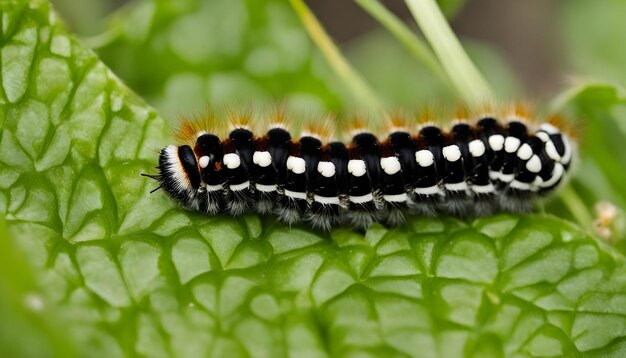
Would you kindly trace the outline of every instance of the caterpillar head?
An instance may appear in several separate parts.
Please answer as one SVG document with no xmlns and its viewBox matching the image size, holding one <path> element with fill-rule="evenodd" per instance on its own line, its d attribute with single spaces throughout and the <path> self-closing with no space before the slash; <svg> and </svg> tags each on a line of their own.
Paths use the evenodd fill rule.
<svg viewBox="0 0 626 358">
<path fill-rule="evenodd" d="M 158 169 L 160 174 L 151 177 L 158 180 L 161 188 L 167 192 L 172 197 L 186 207 L 193 207 L 196 200 L 196 195 L 201 183 L 201 178 L 196 157 L 191 147 L 184 145 L 179 147 L 171 145 L 162 149 L 160 153 Z"/>
</svg>

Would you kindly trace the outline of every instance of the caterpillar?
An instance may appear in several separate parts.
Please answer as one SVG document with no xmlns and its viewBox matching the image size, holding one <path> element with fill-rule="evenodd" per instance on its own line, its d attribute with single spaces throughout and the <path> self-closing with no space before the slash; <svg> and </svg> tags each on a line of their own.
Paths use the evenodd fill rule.
<svg viewBox="0 0 626 358">
<path fill-rule="evenodd" d="M 349 225 L 363 229 L 377 221 L 393 227 L 404 222 L 407 215 L 435 215 L 478 216 L 501 212 L 523 212 L 531 210 L 533 199 L 543 197 L 554 191 L 566 176 L 576 150 L 572 137 L 560 129 L 557 116 L 543 124 L 534 122 L 526 111 L 516 109 L 503 121 L 495 114 L 477 116 L 472 120 L 455 120 L 447 131 L 429 122 L 414 122 L 398 117 L 391 117 L 387 122 L 388 135 L 380 138 L 357 121 L 352 124 L 352 137 L 349 143 L 330 139 L 332 135 L 331 120 L 313 122 L 297 137 L 288 130 L 284 114 L 274 116 L 261 134 L 253 133 L 251 115 L 231 115 L 230 130 L 226 136 L 219 135 L 214 116 L 204 121 L 183 121 L 178 138 L 188 143 L 180 146 L 170 145 L 160 150 L 157 175 L 141 174 L 156 180 L 159 185 L 154 191 L 162 189 L 183 207 L 210 215 L 225 213 L 236 216 L 251 212 L 276 215 L 279 220 L 288 224 L 304 222 L 317 229 L 328 230 L 337 225 Z"/>
</svg>

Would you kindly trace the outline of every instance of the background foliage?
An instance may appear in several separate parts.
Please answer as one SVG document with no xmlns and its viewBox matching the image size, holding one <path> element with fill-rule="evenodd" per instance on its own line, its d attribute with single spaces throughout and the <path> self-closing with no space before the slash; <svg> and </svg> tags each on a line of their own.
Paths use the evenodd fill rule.
<svg viewBox="0 0 626 358">
<path fill-rule="evenodd" d="M 247 356 L 305 355 L 496 356 L 624 355 L 626 330 L 623 242 L 617 229 L 612 247 L 590 235 L 594 203 L 608 199 L 622 209 L 626 200 L 626 155 L 620 149 L 625 134 L 626 98 L 617 81 L 624 81 L 623 24 L 619 16 L 622 1 L 561 2 L 560 35 L 576 81 L 548 104 L 583 122 L 580 169 L 565 194 L 545 207 L 548 214 L 484 218 L 474 221 L 412 219 L 407 225 L 390 231 L 378 225 L 362 235 L 341 228 L 326 236 L 300 227 L 289 230 L 264 217 L 208 218 L 176 208 L 162 195 L 147 195 L 151 184 L 137 175 L 152 169 L 158 148 L 172 141 L 169 127 L 176 115 L 202 109 L 206 103 L 259 103 L 285 98 L 290 107 L 302 111 L 342 110 L 355 105 L 347 87 L 338 80 L 304 30 L 287 1 L 134 1 L 112 14 L 103 30 L 93 25 L 109 5 L 102 1 L 57 2 L 65 17 L 85 36 L 82 43 L 74 38 L 44 0 L 1 2 L 0 177 L 0 311 L 0 354 L 8 356 L 236 355 Z M 346 56 L 387 105 L 414 108 L 435 98 L 453 104 L 456 96 L 385 31 L 379 29 L 343 47 Z M 522 92 L 514 74 L 489 45 L 466 42 L 469 52 L 496 91 L 505 98 Z M 97 57 L 84 44 L 95 47 Z"/>
</svg>

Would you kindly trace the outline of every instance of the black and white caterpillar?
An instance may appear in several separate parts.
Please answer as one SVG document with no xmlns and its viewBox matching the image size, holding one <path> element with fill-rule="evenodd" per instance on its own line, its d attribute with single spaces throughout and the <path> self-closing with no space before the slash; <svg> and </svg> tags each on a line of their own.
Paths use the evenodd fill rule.
<svg viewBox="0 0 626 358">
<path fill-rule="evenodd" d="M 364 228 L 376 221 L 391 225 L 402 223 L 406 215 L 425 215 L 450 214 L 460 216 L 483 215 L 503 211 L 529 211 L 534 198 L 551 193 L 564 179 L 575 153 L 575 148 L 571 139 L 555 125 L 547 123 L 537 125 L 517 115 L 501 122 L 492 116 L 483 116 L 474 121 L 457 121 L 447 132 L 432 124 L 413 125 L 416 129 L 411 131 L 405 126 L 391 125 L 388 137 L 382 139 L 364 130 L 355 130 L 349 143 L 323 140 L 324 131 L 308 130 L 295 139 L 282 123 L 269 124 L 266 134 L 255 135 L 244 121 L 236 121 L 225 139 L 189 122 L 184 127 L 182 137 L 192 141 L 192 145 L 168 146 L 160 151 L 158 175 L 146 175 L 160 182 L 160 187 L 184 207 L 211 215 L 226 213 L 237 216 L 250 212 L 276 215 L 279 220 L 291 224 L 303 221 L 316 228 L 327 230 L 336 225 L 346 224 Z"/>
</svg>

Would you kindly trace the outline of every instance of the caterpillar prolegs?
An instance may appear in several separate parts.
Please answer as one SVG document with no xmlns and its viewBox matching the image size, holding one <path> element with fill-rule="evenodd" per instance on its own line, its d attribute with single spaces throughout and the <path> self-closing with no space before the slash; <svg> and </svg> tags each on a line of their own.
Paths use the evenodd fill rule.
<svg viewBox="0 0 626 358">
<path fill-rule="evenodd" d="M 460 216 L 485 215 L 502 211 L 529 211 L 534 198 L 541 197 L 553 191 L 565 177 L 575 153 L 574 143 L 557 125 L 548 123 L 537 124 L 518 115 L 499 121 L 493 114 L 470 121 L 457 121 L 446 131 L 432 124 L 410 124 L 396 122 L 389 126 L 389 134 L 382 139 L 362 128 L 355 131 L 350 142 L 326 140 L 330 131 L 319 124 L 295 137 L 281 121 L 269 125 L 264 134 L 252 132 L 248 121 L 234 120 L 228 135 L 223 137 L 196 123 L 185 123 L 181 132 L 191 145 L 168 146 L 160 151 L 158 175 L 147 175 L 159 182 L 160 187 L 184 207 L 212 215 L 223 213 L 237 216 L 250 212 L 275 215 L 279 220 L 289 224 L 303 221 L 315 228 L 327 230 L 336 225 L 347 224 L 363 229 L 375 221 L 396 226 L 404 221 L 406 215 L 427 215 L 450 214 Z"/>
</svg>

